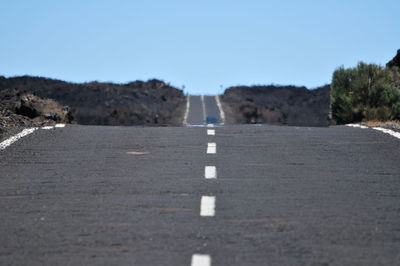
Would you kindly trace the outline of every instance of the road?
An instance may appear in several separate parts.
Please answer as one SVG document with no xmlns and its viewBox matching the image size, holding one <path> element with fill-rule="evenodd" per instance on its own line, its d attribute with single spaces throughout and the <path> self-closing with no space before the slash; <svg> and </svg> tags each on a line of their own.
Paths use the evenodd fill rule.
<svg viewBox="0 0 400 266">
<path fill-rule="evenodd" d="M 217 126 L 210 128 L 189 125 L 185 127 L 132 127 L 68 126 L 51 130 L 40 129 L 18 141 L 0 152 L 0 265 L 259 265 L 400 265 L 400 181 L 399 176 L 400 140 L 376 130 L 338 126 L 327 128 L 318 128 L 275 126 Z M 202 108 L 198 97 L 191 97 L 188 120 L 193 125 L 203 124 Z M 206 97 L 206 114 L 217 115 L 211 98 Z M 205 178 L 205 166 L 215 166 L 216 175 Z M 214 212 L 210 202 L 202 202 L 203 197 L 216 200 Z M 207 153 L 208 143 L 215 143 L 215 153 Z M 208 130 L 215 130 L 215 135 L 207 135 Z"/>
<path fill-rule="evenodd" d="M 215 96 L 189 96 L 189 102 L 190 110 L 188 114 L 186 123 L 190 125 L 200 125 L 204 124 L 207 116 L 213 116 L 217 118 L 220 123 L 224 122 L 221 116 L 221 111 L 217 105 L 216 98 Z"/>
</svg>

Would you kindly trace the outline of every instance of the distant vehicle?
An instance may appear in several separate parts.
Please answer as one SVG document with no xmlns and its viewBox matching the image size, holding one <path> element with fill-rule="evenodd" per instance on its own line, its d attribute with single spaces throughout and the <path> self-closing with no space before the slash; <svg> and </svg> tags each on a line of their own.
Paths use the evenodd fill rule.
<svg viewBox="0 0 400 266">
<path fill-rule="evenodd" d="M 206 124 L 217 124 L 218 122 L 218 118 L 214 116 L 207 116 L 206 119 Z"/>
</svg>

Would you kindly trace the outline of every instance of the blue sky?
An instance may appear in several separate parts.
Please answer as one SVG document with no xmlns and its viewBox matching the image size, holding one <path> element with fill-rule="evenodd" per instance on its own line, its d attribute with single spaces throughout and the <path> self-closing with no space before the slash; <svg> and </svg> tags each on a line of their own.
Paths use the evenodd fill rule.
<svg viewBox="0 0 400 266">
<path fill-rule="evenodd" d="M 145 0 L 141 1 L 129 0 L 67 0 L 0 0 L 0 75 L 11 76 L 27 74 L 43 76 L 77 82 L 97 80 L 121 83 L 138 79 L 144 80 L 159 78 L 178 87 L 185 85 L 185 92 L 210 94 L 221 93 L 227 87 L 235 85 L 272 84 L 286 84 L 303 85 L 313 88 L 330 82 L 333 71 L 340 66 L 351 67 L 361 61 L 383 65 L 392 58 L 400 47 L 400 19 L 398 15 L 400 0 L 323 0 L 278 0 L 274 1 L 262 0 L 216 0 L 212 1 L 172 0 Z"/>
</svg>

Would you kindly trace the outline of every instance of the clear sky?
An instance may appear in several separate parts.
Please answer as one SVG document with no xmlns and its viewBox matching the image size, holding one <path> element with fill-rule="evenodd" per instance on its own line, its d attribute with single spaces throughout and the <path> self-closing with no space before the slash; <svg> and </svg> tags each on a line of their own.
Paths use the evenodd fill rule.
<svg viewBox="0 0 400 266">
<path fill-rule="evenodd" d="M 0 75 L 11 76 L 29 74 L 80 82 L 96 80 L 122 83 L 139 79 L 144 80 L 159 78 L 180 88 L 185 85 L 185 92 L 213 94 L 222 92 L 221 86 L 264 84 L 285 84 L 303 85 L 313 88 L 330 82 L 333 71 L 340 65 L 347 67 L 354 66 L 359 61 L 383 65 L 392 58 L 400 47 L 400 0 L 394 0 L 231 0 L 108 0 L 0 0 Z"/>
</svg>

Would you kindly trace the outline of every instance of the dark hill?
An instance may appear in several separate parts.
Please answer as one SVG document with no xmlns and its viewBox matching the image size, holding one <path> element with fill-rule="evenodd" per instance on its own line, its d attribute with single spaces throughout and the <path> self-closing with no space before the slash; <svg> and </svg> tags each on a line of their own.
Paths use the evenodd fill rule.
<svg viewBox="0 0 400 266">
<path fill-rule="evenodd" d="M 400 88 L 400 48 L 397 52 L 396 56 L 390 61 L 385 65 L 392 70 L 395 76 L 397 82 L 396 83 L 398 88 Z"/>
<path fill-rule="evenodd" d="M 397 49 L 397 53 L 396 55 L 392 60 L 388 62 L 386 66 L 390 68 L 391 68 L 395 67 L 400 68 L 400 48 L 398 51 Z"/>
<path fill-rule="evenodd" d="M 228 124 L 258 123 L 281 124 L 299 126 L 327 126 L 329 121 L 330 99 L 330 86 L 327 85 L 313 90 L 309 90 L 305 87 L 285 86 L 240 86 L 228 88 L 222 96 L 221 99 L 225 110 Z"/>
<path fill-rule="evenodd" d="M 96 125 L 181 125 L 186 101 L 183 92 L 159 80 L 150 80 L 146 82 L 140 81 L 131 82 L 126 84 L 121 84 L 94 82 L 80 84 L 39 77 L 26 76 L 7 78 L 0 76 L 0 90 L 9 89 L 16 89 L 32 93 L 42 98 L 47 98 L 54 99 L 64 105 L 68 105 L 74 118 L 79 124 Z"/>
</svg>

